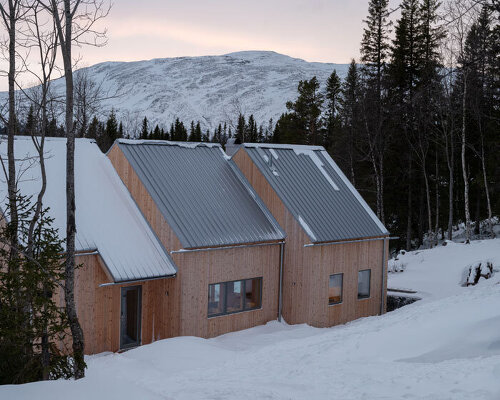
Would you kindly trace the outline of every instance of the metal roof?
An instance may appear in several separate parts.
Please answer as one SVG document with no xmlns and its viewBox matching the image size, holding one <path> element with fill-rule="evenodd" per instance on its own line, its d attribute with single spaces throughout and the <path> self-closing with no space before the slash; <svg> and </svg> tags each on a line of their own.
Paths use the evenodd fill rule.
<svg viewBox="0 0 500 400">
<path fill-rule="evenodd" d="M 314 146 L 271 144 L 260 144 L 245 143 L 244 149 L 263 174 L 285 205 L 301 225 L 312 243 L 326 242 L 389 235 L 387 230 L 333 160 L 322 146 Z"/>
<path fill-rule="evenodd" d="M 282 240 L 286 236 L 280 226 L 234 163 L 225 154 L 219 144 L 156 141 L 118 140 L 118 145 L 153 199 L 162 214 L 179 239 L 184 249 Z"/>
<path fill-rule="evenodd" d="M 76 232 L 75 245 L 78 252 L 97 251 L 115 282 L 122 282 L 145 279 L 151 279 L 175 275 L 177 270 L 175 264 L 158 239 L 143 216 L 109 160 L 100 150 L 93 140 L 85 139 L 76 139 L 75 148 L 75 176 Z M 53 226 L 58 229 L 61 237 L 65 237 L 66 231 L 66 167 L 66 138 L 46 138 L 44 147 L 47 178 L 47 185 L 44 197 L 44 207 L 49 207 L 49 214 L 54 220 Z M 19 136 L 15 141 L 16 168 L 19 175 L 18 187 L 22 195 L 38 195 L 41 183 L 38 156 L 31 137 Z M 0 200 L 3 205 L 7 196 L 7 186 L 0 177 Z M 6 139 L 0 137 L 0 152 L 2 156 L 7 152 Z"/>
</svg>

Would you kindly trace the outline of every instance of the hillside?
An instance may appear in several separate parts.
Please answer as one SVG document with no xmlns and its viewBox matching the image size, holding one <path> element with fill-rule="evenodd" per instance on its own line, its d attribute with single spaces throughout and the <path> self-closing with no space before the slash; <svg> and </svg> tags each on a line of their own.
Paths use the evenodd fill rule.
<svg viewBox="0 0 500 400">
<path fill-rule="evenodd" d="M 111 95 L 109 99 L 103 101 L 102 114 L 107 115 L 112 108 L 116 110 L 118 118 L 123 122 L 128 131 L 138 131 L 144 115 L 154 124 L 168 127 L 177 116 L 183 122 L 189 124 L 191 120 L 200 121 L 204 128 L 212 129 L 222 122 L 233 123 L 240 112 L 247 115 L 254 114 L 258 122 L 266 125 L 271 117 L 275 120 L 286 110 L 285 101 L 296 98 L 298 81 L 316 76 L 323 85 L 334 69 L 343 78 L 349 65 L 339 64 L 313 63 L 268 51 L 246 51 L 217 56 L 166 58 L 134 62 L 105 62 L 87 68 L 88 75 L 97 85 L 102 84 L 104 96 Z M 54 80 L 53 91 L 63 95 L 64 83 L 62 79 Z M 6 98 L 6 93 L 0 93 L 0 98 Z"/>
<path fill-rule="evenodd" d="M 459 399 L 500 399 L 500 343 L 498 333 L 500 329 L 500 272 L 499 239 L 474 242 L 470 245 L 451 244 L 433 249 L 408 253 L 399 260 L 406 264 L 405 272 L 389 275 L 389 286 L 403 286 L 425 292 L 422 300 L 380 317 L 364 318 L 342 326 L 318 329 L 303 325 L 291 326 L 277 322 L 207 340 L 193 337 L 181 337 L 159 341 L 121 354 L 106 354 L 89 357 L 87 377 L 79 381 L 42 382 L 25 385 L 0 387 L 0 398 L 13 399 L 129 399 L 307 399 Z M 490 259 L 496 272 L 491 279 L 481 280 L 477 286 L 462 287 L 459 279 L 469 262 Z M 448 289 L 440 291 L 439 285 Z"/>
</svg>

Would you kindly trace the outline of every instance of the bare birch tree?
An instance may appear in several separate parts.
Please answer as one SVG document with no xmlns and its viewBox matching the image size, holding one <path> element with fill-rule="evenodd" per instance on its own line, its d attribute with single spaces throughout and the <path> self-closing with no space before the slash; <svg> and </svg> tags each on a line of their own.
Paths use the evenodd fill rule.
<svg viewBox="0 0 500 400">
<path fill-rule="evenodd" d="M 75 380 L 84 377 L 85 364 L 84 359 L 84 339 L 83 332 L 78 319 L 74 295 L 75 255 L 75 242 L 76 230 L 75 215 L 76 211 L 75 202 L 75 176 L 74 165 L 75 143 L 73 62 L 72 49 L 74 44 L 88 44 L 97 46 L 105 44 L 105 33 L 95 30 L 96 23 L 108 14 L 110 7 L 104 1 L 96 0 L 39 0 L 40 4 L 52 15 L 56 28 L 61 56 L 63 61 L 64 74 L 66 86 L 65 105 L 65 128 L 67 140 L 66 171 L 66 207 L 67 211 L 65 285 L 65 296 L 66 308 L 73 340 L 73 353 L 75 361 L 74 370 Z"/>
<path fill-rule="evenodd" d="M 445 20 L 447 21 L 448 29 L 448 33 L 452 42 L 453 65 L 461 64 L 462 91 L 461 94 L 461 125 L 460 132 L 462 176 L 464 183 L 464 202 L 466 243 L 469 243 L 471 238 L 471 222 L 469 192 L 469 177 L 466 153 L 467 145 L 467 132 L 466 125 L 467 103 L 468 90 L 469 68 L 468 62 L 465 58 L 465 45 L 467 35 L 477 14 L 478 2 L 473 0 L 452 0 L 447 3 Z"/>
</svg>

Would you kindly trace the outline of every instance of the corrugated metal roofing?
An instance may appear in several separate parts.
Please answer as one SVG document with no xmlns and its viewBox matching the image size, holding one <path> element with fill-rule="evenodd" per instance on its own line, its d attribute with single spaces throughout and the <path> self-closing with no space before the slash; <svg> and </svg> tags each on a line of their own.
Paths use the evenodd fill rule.
<svg viewBox="0 0 500 400">
<path fill-rule="evenodd" d="M 119 140 L 118 145 L 128 160 L 185 249 L 282 240 L 285 236 L 284 232 L 245 178 L 236 166 L 225 154 L 219 145 L 207 143 L 185 143 L 162 141 L 141 141 Z"/>
<path fill-rule="evenodd" d="M 255 144 L 248 143 L 244 145 L 246 151 L 290 211 L 301 225 L 313 243 L 326 242 L 371 237 L 384 236 L 389 233 L 322 146 Z"/>
<path fill-rule="evenodd" d="M 77 139 L 75 146 L 75 189 L 76 211 L 76 251 L 97 250 L 115 282 L 155 278 L 175 275 L 176 266 L 151 229 L 116 172 L 110 161 L 100 150 L 93 140 Z M 66 138 L 46 138 L 45 147 L 45 159 L 47 178 L 47 187 L 44 199 L 44 207 L 50 207 L 49 213 L 54 219 L 54 227 L 59 229 L 60 236 L 65 238 L 66 228 L 65 172 L 66 148 Z M 17 137 L 15 141 L 16 166 L 20 177 L 18 186 L 21 194 L 26 195 L 38 194 L 41 183 L 38 159 L 31 137 Z M 4 205 L 7 197 L 7 185 L 0 181 L 0 199 Z M 0 155 L 6 155 L 6 139 L 0 139 Z"/>
</svg>

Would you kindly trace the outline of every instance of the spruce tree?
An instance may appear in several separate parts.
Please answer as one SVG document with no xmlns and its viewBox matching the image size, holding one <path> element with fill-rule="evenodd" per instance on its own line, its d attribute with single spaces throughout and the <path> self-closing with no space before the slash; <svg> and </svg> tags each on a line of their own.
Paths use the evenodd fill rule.
<svg viewBox="0 0 500 400">
<path fill-rule="evenodd" d="M 58 231 L 52 227 L 53 219 L 49 217 L 47 208 L 42 211 L 34 227 L 32 241 L 28 239 L 29 228 L 34 214 L 34 207 L 29 198 L 18 194 L 19 241 L 15 258 L 11 256 L 5 246 L 0 246 L 0 264 L 8 268 L 0 268 L 0 384 L 16 384 L 51 379 L 70 378 L 73 373 L 71 357 L 59 352 L 58 347 L 65 339 L 69 326 L 68 320 L 64 307 L 56 303 L 55 293 L 62 290 L 64 278 L 64 258 L 63 242 L 59 237 Z M 0 243 L 6 243 L 10 234 L 8 225 L 0 228 Z"/>
<path fill-rule="evenodd" d="M 371 161 L 376 189 L 376 214 L 383 223 L 385 219 L 384 208 L 384 162 L 386 141 L 385 134 L 383 104 L 383 81 L 389 48 L 388 37 L 390 24 L 388 6 L 388 0 L 370 0 L 368 10 L 360 51 L 363 64 L 363 71 L 366 81 L 366 86 L 364 104 L 364 119 L 366 120 L 365 129 L 368 156 Z"/>
<path fill-rule="evenodd" d="M 325 97 L 327 101 L 326 108 L 326 120 L 323 141 L 323 146 L 328 149 L 331 148 L 336 135 L 338 135 L 341 126 L 340 123 L 339 112 L 340 104 L 341 84 L 339 76 L 337 74 L 336 70 L 334 70 L 327 80 L 327 84 Z"/>
<path fill-rule="evenodd" d="M 141 134 L 140 135 L 140 139 L 147 139 L 148 137 L 149 130 L 147 117 L 144 117 L 142 124 Z"/>
<path fill-rule="evenodd" d="M 87 136 L 88 138 L 97 139 L 98 135 L 98 132 L 99 122 L 96 116 L 94 116 L 89 125 L 88 131 L 87 132 Z"/>
<path fill-rule="evenodd" d="M 354 59 L 350 63 L 346 78 L 341 87 L 341 96 L 339 100 L 339 111 L 343 133 L 346 138 L 347 148 L 347 165 L 348 175 L 352 184 L 355 185 L 355 166 L 356 154 L 355 145 L 360 126 L 361 119 L 359 102 L 360 90 L 360 86 L 358 68 Z"/>
<path fill-rule="evenodd" d="M 235 144 L 242 144 L 248 141 L 246 137 L 246 123 L 244 115 L 240 114 L 239 113 L 238 120 L 238 121 L 235 133 Z"/>
<path fill-rule="evenodd" d="M 320 144 L 321 141 L 320 136 L 321 124 L 320 117 L 322 109 L 323 100 L 323 96 L 319 91 L 320 86 L 316 76 L 309 80 L 300 81 L 298 85 L 298 97 L 295 102 L 288 101 L 286 105 L 295 126 L 295 132 L 299 134 L 299 137 L 295 138 L 293 142 L 314 145 Z"/>
</svg>

